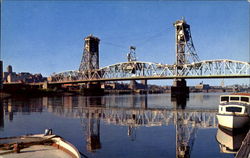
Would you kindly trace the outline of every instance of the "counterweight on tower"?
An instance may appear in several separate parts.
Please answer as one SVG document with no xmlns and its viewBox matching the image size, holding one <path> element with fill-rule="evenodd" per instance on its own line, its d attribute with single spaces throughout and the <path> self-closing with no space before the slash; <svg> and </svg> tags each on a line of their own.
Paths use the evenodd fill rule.
<svg viewBox="0 0 250 158">
<path fill-rule="evenodd" d="M 135 54 L 136 47 L 134 46 L 130 46 L 130 51 L 127 55 L 128 62 L 134 61 L 138 60 L 136 58 L 136 52 Z"/>
<path fill-rule="evenodd" d="M 185 64 L 188 64 L 192 62 L 198 62 L 199 60 L 199 58 L 195 50 L 193 43 L 190 29 L 190 25 L 188 25 L 184 19 L 180 20 L 177 20 L 174 24 L 176 32 L 176 64 L 177 66 L 181 66 Z"/>
<path fill-rule="evenodd" d="M 99 45 L 100 39 L 97 38 L 92 35 L 85 37 L 84 49 L 82 59 L 80 64 L 79 71 L 87 71 L 97 69 L 99 69 Z"/>
</svg>

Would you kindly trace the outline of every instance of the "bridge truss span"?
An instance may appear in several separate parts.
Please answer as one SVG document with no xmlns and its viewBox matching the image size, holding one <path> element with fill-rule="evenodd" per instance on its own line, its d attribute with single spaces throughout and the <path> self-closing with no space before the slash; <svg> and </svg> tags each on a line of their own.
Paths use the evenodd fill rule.
<svg viewBox="0 0 250 158">
<path fill-rule="evenodd" d="M 101 81 L 107 81 L 126 80 L 149 79 L 159 79 L 190 78 L 245 78 L 250 77 L 250 63 L 246 62 L 224 59 L 217 60 L 206 60 L 182 65 L 182 66 L 162 64 L 158 63 L 137 61 L 123 62 L 111 65 L 98 69 L 87 71 L 69 71 L 63 72 L 56 74 L 52 74 L 50 82 L 78 82 Z"/>
<path fill-rule="evenodd" d="M 179 70 L 183 76 L 189 76 L 206 77 L 210 77 L 214 78 L 219 77 L 240 77 L 249 76 L 250 74 L 250 63 L 246 62 L 239 61 L 233 60 L 224 59 L 221 59 L 217 60 L 206 60 L 185 65 Z"/>
</svg>

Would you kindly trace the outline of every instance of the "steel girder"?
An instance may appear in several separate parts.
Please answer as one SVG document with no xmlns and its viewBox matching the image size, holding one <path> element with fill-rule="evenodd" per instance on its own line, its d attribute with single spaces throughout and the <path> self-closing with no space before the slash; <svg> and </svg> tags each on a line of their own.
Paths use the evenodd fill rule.
<svg viewBox="0 0 250 158">
<path fill-rule="evenodd" d="M 141 79 L 153 79 L 176 78 L 202 78 L 206 77 L 208 78 L 229 77 L 233 78 L 234 77 L 250 77 L 250 62 L 245 62 L 233 60 L 223 59 L 218 60 L 207 60 L 193 63 L 189 64 L 184 64 L 183 66 L 171 65 L 157 63 L 136 61 L 119 63 L 108 66 L 102 68 L 89 71 L 68 71 L 55 74 L 51 75 L 51 82 L 80 81 L 86 82 L 95 80 L 96 81 L 120 80 Z"/>
</svg>

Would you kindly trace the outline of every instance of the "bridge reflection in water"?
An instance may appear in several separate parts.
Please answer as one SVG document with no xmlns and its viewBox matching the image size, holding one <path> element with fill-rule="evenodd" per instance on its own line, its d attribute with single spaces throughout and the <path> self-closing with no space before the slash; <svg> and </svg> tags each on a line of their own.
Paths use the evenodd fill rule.
<svg viewBox="0 0 250 158">
<path fill-rule="evenodd" d="M 87 149 L 89 151 L 95 151 L 101 148 L 100 127 L 100 123 L 101 121 L 108 124 L 128 127 L 127 134 L 132 141 L 136 140 L 136 129 L 140 127 L 166 126 L 171 125 L 175 125 L 176 133 L 176 157 L 180 158 L 189 157 L 196 137 L 197 130 L 201 128 L 217 128 L 216 114 L 217 110 L 213 109 L 209 110 L 204 109 L 200 110 L 190 108 L 186 108 L 186 101 L 181 101 L 173 99 L 169 102 L 173 105 L 164 106 L 158 105 L 148 105 L 149 100 L 147 95 L 133 95 L 125 97 L 119 96 L 89 97 L 77 96 L 51 97 L 44 97 L 39 99 L 35 102 L 31 104 L 29 102 L 29 107 L 21 106 L 22 107 L 13 106 L 10 98 L 6 103 L 5 110 L 9 115 L 9 119 L 13 119 L 13 112 L 17 111 L 26 113 L 33 112 L 42 112 L 44 108 L 55 115 L 72 118 L 79 118 L 85 134 Z M 155 99 L 158 96 L 154 96 Z"/>
<path fill-rule="evenodd" d="M 203 110 L 185 109 L 185 102 L 172 99 L 172 107 L 160 107 L 152 108 L 148 107 L 148 99 L 147 95 L 137 97 L 132 95 L 128 98 L 106 97 L 76 97 L 72 96 L 61 98 L 56 101 L 51 98 L 43 98 L 44 105 L 48 107 L 48 111 L 52 112 L 57 115 L 68 117 L 81 118 L 81 122 L 85 132 L 87 140 L 87 149 L 90 151 L 94 151 L 101 148 L 100 129 L 100 121 L 110 124 L 128 127 L 128 135 L 132 140 L 136 140 L 136 128 L 143 126 L 147 127 L 158 126 L 165 126 L 174 124 L 176 128 L 176 157 L 189 157 L 195 140 L 197 130 L 200 128 L 217 128 L 216 114 L 217 110 Z M 73 106 L 78 105 L 77 108 Z M 123 102 L 120 101 L 124 98 Z"/>
</svg>

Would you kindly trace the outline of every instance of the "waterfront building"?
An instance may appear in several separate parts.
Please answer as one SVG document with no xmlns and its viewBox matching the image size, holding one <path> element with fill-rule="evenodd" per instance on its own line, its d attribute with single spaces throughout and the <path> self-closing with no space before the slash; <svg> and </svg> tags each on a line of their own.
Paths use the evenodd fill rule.
<svg viewBox="0 0 250 158">
<path fill-rule="evenodd" d="M 32 83 L 43 82 L 47 79 L 40 74 L 41 73 L 37 74 L 32 74 L 28 72 L 23 72 L 19 73 L 13 72 L 13 69 L 11 65 L 8 65 L 7 68 L 7 72 L 3 72 L 3 82 L 6 83 L 12 83 L 16 82 L 27 83 Z"/>
<path fill-rule="evenodd" d="M 203 84 L 203 82 L 202 82 L 195 86 L 196 89 L 201 90 L 209 90 L 210 88 L 209 84 Z"/>
</svg>

